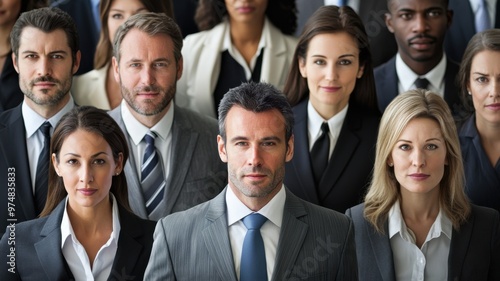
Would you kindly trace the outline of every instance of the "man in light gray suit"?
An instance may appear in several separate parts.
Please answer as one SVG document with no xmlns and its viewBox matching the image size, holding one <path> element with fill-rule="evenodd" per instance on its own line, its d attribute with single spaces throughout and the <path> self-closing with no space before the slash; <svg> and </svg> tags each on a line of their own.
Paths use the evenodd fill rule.
<svg viewBox="0 0 500 281">
<path fill-rule="evenodd" d="M 215 197 L 224 188 L 227 178 L 227 167 L 219 158 L 216 152 L 217 123 L 215 119 L 207 118 L 188 110 L 175 106 L 173 98 L 176 91 L 176 84 L 182 73 L 182 36 L 178 27 L 173 20 L 164 14 L 144 13 L 129 18 L 116 32 L 114 43 L 113 67 L 115 79 L 119 82 L 123 98 L 121 105 L 109 113 L 117 122 L 123 130 L 129 141 L 130 156 L 124 168 L 127 178 L 130 205 L 135 214 L 143 218 L 157 220 L 173 212 L 184 210 Z"/>
<path fill-rule="evenodd" d="M 287 190 L 283 183 L 286 162 L 292 160 L 294 147 L 293 128 L 293 112 L 285 97 L 271 85 L 251 82 L 232 89 L 225 95 L 219 106 L 219 119 L 218 152 L 221 159 L 228 164 L 229 183 L 223 192 L 213 199 L 188 210 L 170 215 L 158 222 L 155 232 L 153 248 L 144 280 L 338 280 L 357 280 L 357 266 L 352 222 L 345 216 L 335 211 L 318 206 L 300 199 Z M 251 227 L 248 220 L 260 219 L 260 229 Z"/>
</svg>

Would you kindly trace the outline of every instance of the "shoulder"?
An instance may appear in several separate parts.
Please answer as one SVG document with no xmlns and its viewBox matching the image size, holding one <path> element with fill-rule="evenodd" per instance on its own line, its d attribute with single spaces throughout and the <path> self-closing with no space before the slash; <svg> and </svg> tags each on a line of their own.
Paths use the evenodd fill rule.
<svg viewBox="0 0 500 281">
<path fill-rule="evenodd" d="M 203 115 L 190 109 L 177 106 L 175 106 L 174 116 L 175 124 L 179 123 L 186 129 L 191 129 L 199 133 L 212 136 L 217 135 L 218 131 L 218 124 L 216 119 L 212 117 Z"/>
<path fill-rule="evenodd" d="M 209 207 L 213 199 L 212 199 L 184 211 L 177 212 L 170 214 L 163 218 L 159 220 L 157 224 L 157 228 L 161 227 L 167 236 L 171 237 L 176 237 L 182 239 L 188 236 L 193 233 L 198 232 L 205 227 L 204 221 L 207 222 L 206 215 Z"/>
<path fill-rule="evenodd" d="M 12 108 L 0 113 L 0 128 L 4 127 L 16 120 L 18 119 L 16 118 L 22 117 L 21 109 L 22 103 L 21 104 L 13 108 Z"/>
<path fill-rule="evenodd" d="M 304 217 L 304 221 L 310 221 L 309 227 L 313 229 L 322 229 L 333 228 L 333 229 L 346 231 L 351 228 L 351 220 L 345 215 L 337 211 L 314 204 L 297 197 L 290 192 L 287 192 L 287 200 L 289 204 L 285 206 L 285 209 L 292 210 L 292 212 L 299 216 L 300 216 L 299 208 L 294 207 L 294 205 L 303 205 L 306 214 L 308 215 Z"/>
<path fill-rule="evenodd" d="M 378 66 L 374 69 L 374 74 L 376 78 L 382 78 L 383 80 L 383 75 L 389 71 L 394 70 L 395 72 L 395 62 L 396 56 L 394 56 L 388 61 Z"/>
<path fill-rule="evenodd" d="M 500 221 L 500 216 L 499 212 L 494 209 L 473 204 L 471 204 L 471 215 L 475 218 L 480 218 L 491 223 L 495 223 L 497 224 L 497 226 Z"/>
<path fill-rule="evenodd" d="M 185 37 L 183 50 L 190 51 L 190 48 L 194 48 L 199 47 L 204 45 L 208 42 L 215 40 L 217 41 L 221 40 L 225 30 L 228 26 L 227 22 L 223 21 L 211 29 L 202 31 L 195 33 L 189 35 Z"/>
</svg>

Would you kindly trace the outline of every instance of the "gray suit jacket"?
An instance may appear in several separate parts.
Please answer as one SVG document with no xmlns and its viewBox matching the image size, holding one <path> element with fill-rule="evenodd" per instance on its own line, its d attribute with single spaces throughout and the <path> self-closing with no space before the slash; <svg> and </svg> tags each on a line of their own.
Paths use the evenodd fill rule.
<svg viewBox="0 0 500 281">
<path fill-rule="evenodd" d="M 145 276 L 145 280 L 237 280 L 228 232 L 225 190 L 215 198 L 184 212 L 180 212 L 169 216 L 159 221 L 155 231 L 153 248 Z M 298 198 L 290 192 L 286 190 L 286 199 L 280 236 L 276 254 L 275 266 L 272 280 L 357 280 L 357 269 L 353 227 L 352 222 L 346 217 L 338 212 L 315 205 Z"/>
<path fill-rule="evenodd" d="M 492 209 L 473 205 L 470 217 L 460 228 L 460 230 L 453 229 L 448 260 L 448 281 L 469 280 L 500 280 L 500 224 L 499 213 Z M 366 221 L 363 215 L 364 203 L 347 210 L 346 214 L 351 217 L 355 226 L 356 248 L 359 267 L 359 280 L 373 280 L 396 281 L 393 257 L 389 236 L 376 232 L 372 225 Z M 388 225 L 386 221 L 385 230 L 388 233 Z"/>
<path fill-rule="evenodd" d="M 200 115 L 192 111 L 175 106 L 172 130 L 172 148 L 171 163 L 164 198 L 148 218 L 140 180 L 140 174 L 136 170 L 135 166 L 129 163 L 135 163 L 134 155 L 130 155 L 124 169 L 127 179 L 129 200 L 131 208 L 135 213 L 142 218 L 157 220 L 171 213 L 184 210 L 211 199 L 221 192 L 227 183 L 227 165 L 220 160 L 218 153 L 216 137 L 218 132 L 217 122 L 212 118 Z M 127 131 L 121 115 L 121 105 L 108 113 L 115 119 L 126 135 L 130 146 L 135 144 L 130 142 L 129 135 L 135 133 Z"/>
</svg>

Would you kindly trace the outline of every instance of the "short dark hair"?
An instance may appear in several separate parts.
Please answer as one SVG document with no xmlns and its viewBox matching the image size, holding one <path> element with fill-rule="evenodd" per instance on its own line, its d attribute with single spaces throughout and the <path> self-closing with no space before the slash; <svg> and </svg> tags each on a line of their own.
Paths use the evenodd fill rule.
<svg viewBox="0 0 500 281">
<path fill-rule="evenodd" d="M 251 111 L 256 113 L 268 111 L 276 108 L 283 116 L 285 120 L 285 135 L 287 144 L 293 134 L 294 118 L 293 112 L 291 107 L 282 93 L 272 85 L 267 83 L 263 83 L 247 82 L 249 83 L 244 83 L 237 87 L 231 89 L 225 94 L 218 107 L 218 122 L 220 135 L 225 142 L 226 138 L 226 133 L 225 128 L 226 118 L 229 111 L 233 106 L 239 106 L 246 110 Z"/>
<path fill-rule="evenodd" d="M 70 47 L 72 55 L 73 61 L 74 62 L 76 58 L 76 54 L 79 49 L 79 39 L 76 26 L 71 16 L 67 13 L 58 8 L 41 8 L 22 13 L 14 25 L 12 29 L 10 37 L 12 50 L 17 59 L 20 46 L 20 36 L 25 27 L 33 27 L 39 29 L 45 33 L 49 33 L 59 29 L 63 30 L 66 34 L 68 46 Z"/>
<path fill-rule="evenodd" d="M 55 154 L 57 163 L 59 160 L 59 154 L 62 146 L 67 137 L 79 129 L 99 135 L 108 143 L 112 151 L 114 160 L 117 161 L 121 152 L 122 156 L 122 164 L 125 165 L 129 155 L 128 145 L 123 132 L 115 120 L 108 115 L 104 110 L 98 109 L 92 106 L 81 106 L 74 108 L 63 116 L 55 128 L 51 140 L 51 146 L 50 148 L 51 154 Z M 57 175 L 54 167 L 51 163 L 49 166 L 48 192 L 46 204 L 40 216 L 46 216 L 66 197 L 67 193 L 64 184 L 63 179 Z M 125 173 L 122 171 L 119 175 L 113 176 L 110 190 L 114 195 L 118 203 L 126 209 L 130 211 L 128 196 L 127 183 Z"/>
<path fill-rule="evenodd" d="M 146 13 L 141 13 L 134 15 L 129 18 L 120 26 L 116 32 L 113 44 L 113 54 L 117 61 L 120 62 L 120 54 L 121 44 L 126 35 L 133 29 L 137 29 L 148 34 L 150 36 L 159 35 L 163 34 L 168 36 L 172 39 L 174 47 L 174 57 L 177 64 L 182 57 L 181 51 L 183 44 L 183 38 L 179 27 L 172 18 L 163 13 L 157 13 L 150 12 Z"/>
</svg>

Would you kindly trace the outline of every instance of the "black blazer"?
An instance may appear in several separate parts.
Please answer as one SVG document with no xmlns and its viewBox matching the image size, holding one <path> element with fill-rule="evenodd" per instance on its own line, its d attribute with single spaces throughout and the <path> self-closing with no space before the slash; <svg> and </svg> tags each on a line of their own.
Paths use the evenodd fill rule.
<svg viewBox="0 0 500 281">
<path fill-rule="evenodd" d="M 472 280 L 478 281 L 483 280 L 500 280 L 500 217 L 498 212 L 493 209 L 472 205 L 472 212 L 466 223 L 461 226 L 459 231 L 453 228 L 448 261 L 448 281 L 455 281 L 461 280 L 465 281 Z M 355 226 L 355 240 L 358 263 L 359 280 L 373 280 L 396 281 L 393 257 L 390 242 L 388 235 L 376 232 L 372 225 L 363 218 L 364 203 L 350 209 L 345 213 L 352 219 Z M 388 233 L 388 221 L 385 225 L 385 232 Z"/>
<path fill-rule="evenodd" d="M 395 62 L 397 57 L 395 55 L 391 60 L 376 68 L 374 72 L 379 110 L 383 113 L 391 101 L 399 94 L 398 85 L 399 79 L 397 75 Z M 445 89 L 444 98 L 454 115 L 458 114 L 460 111 L 460 105 L 459 90 L 455 83 L 459 68 L 459 65 L 447 59 L 447 63 L 445 73 Z"/>
<path fill-rule="evenodd" d="M 32 280 L 37 281 L 75 280 L 64 258 L 61 248 L 61 235 L 60 226 L 64 212 L 65 200 L 63 200 L 49 216 L 15 225 L 15 245 L 9 245 L 9 231 L 4 234 L 0 243 L 0 280 Z M 118 239 L 118 247 L 112 267 L 110 275 L 107 280 L 142 280 L 148 262 L 152 247 L 155 222 L 141 219 L 119 206 L 119 213 L 121 229 Z M 10 267 L 10 258 L 6 257 L 11 253 L 11 247 L 15 248 L 15 274 L 8 271 Z"/>
<path fill-rule="evenodd" d="M 449 9 L 454 10 L 454 17 L 451 25 L 447 31 L 444 43 L 445 45 L 445 52 L 450 59 L 456 62 L 460 63 L 468 42 L 476 32 L 475 25 L 475 16 L 470 5 L 470 1 L 462 0 L 449 0 Z M 495 23 L 493 28 L 500 28 L 500 1 L 497 1 Z"/>
<path fill-rule="evenodd" d="M 21 105 L 0 114 L 0 235 L 4 233 L 7 225 L 12 222 L 17 223 L 24 221 L 33 219 L 37 217 L 32 187 L 32 180 L 30 174 L 29 160 L 27 151 L 26 142 L 25 126 L 21 110 Z M 11 207 L 10 212 L 8 207 Z"/>
<path fill-rule="evenodd" d="M 370 180 L 375 154 L 375 147 L 379 122 L 379 115 L 371 114 L 350 104 L 335 147 L 323 177 L 318 186 L 316 186 L 312 170 L 309 148 L 307 121 L 307 108 L 308 98 L 293 108 L 295 118 L 294 135 L 294 155 L 291 161 L 286 164 L 286 170 L 284 182 L 288 189 L 300 198 L 319 205 L 342 212 L 348 208 L 360 203 Z"/>
<path fill-rule="evenodd" d="M 19 81 L 18 74 L 15 70 L 10 52 L 6 58 L 2 71 L 0 75 L 0 113 L 6 110 L 14 107 L 18 105 L 23 101 L 24 95 L 20 89 L 19 85 Z"/>
</svg>

